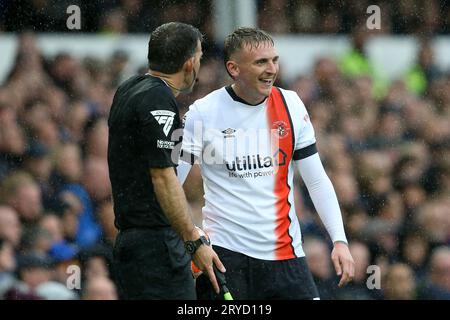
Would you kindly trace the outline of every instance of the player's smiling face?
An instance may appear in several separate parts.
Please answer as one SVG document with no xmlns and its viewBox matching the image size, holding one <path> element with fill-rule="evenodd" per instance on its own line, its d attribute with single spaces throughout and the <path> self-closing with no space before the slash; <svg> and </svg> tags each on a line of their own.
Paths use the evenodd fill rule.
<svg viewBox="0 0 450 320">
<path fill-rule="evenodd" d="M 274 47 L 271 43 L 266 42 L 264 43 L 259 43 L 258 46 L 246 44 L 243 49 L 236 54 L 236 66 L 234 78 L 235 84 L 233 87 L 237 95 L 251 104 L 255 104 L 264 100 L 270 93 L 279 70 L 279 65 L 278 63 L 279 57 Z"/>
</svg>

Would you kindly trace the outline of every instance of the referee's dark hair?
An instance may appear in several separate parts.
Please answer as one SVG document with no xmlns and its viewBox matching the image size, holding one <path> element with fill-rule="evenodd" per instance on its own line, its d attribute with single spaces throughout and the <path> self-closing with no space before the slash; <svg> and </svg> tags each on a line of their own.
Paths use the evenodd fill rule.
<svg viewBox="0 0 450 320">
<path fill-rule="evenodd" d="M 149 68 L 152 70 L 161 72 L 167 74 L 173 74 L 181 70 L 184 63 L 195 54 L 198 41 L 202 42 L 203 37 L 200 31 L 191 25 L 178 22 L 171 22 L 162 25 L 155 29 L 151 34 L 148 46 L 148 58 Z"/>
</svg>

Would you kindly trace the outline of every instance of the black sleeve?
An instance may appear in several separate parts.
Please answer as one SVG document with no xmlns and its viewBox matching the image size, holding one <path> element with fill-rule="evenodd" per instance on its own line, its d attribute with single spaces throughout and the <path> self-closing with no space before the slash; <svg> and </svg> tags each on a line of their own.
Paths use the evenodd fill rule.
<svg viewBox="0 0 450 320">
<path fill-rule="evenodd" d="M 136 108 L 139 128 L 138 129 L 143 145 L 143 151 L 146 155 L 149 167 L 167 167 L 176 166 L 179 155 L 175 146 L 181 136 L 180 132 L 180 119 L 179 117 L 177 103 L 169 88 L 158 86 L 143 94 L 142 100 L 138 103 Z"/>
</svg>

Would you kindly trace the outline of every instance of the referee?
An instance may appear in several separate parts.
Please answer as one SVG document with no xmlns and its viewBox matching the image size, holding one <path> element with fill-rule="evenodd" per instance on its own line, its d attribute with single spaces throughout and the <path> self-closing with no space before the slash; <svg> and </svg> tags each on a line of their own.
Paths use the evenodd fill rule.
<svg viewBox="0 0 450 320">
<path fill-rule="evenodd" d="M 125 299 L 196 299 L 195 287 L 191 271 L 191 260 L 208 275 L 216 291 L 220 292 L 213 270 L 213 262 L 220 270 L 226 271 L 218 257 L 204 238 L 200 236 L 191 219 L 188 204 L 174 169 L 179 156 L 173 151 L 176 143 L 174 130 L 182 130 L 178 107 L 175 98 L 180 93 L 191 92 L 196 81 L 200 66 L 202 36 L 199 30 L 190 25 L 172 22 L 162 25 L 152 32 L 148 48 L 149 69 L 147 74 L 134 76 L 126 81 L 118 88 L 113 101 L 108 121 L 109 129 L 108 162 L 114 202 L 115 224 L 119 231 L 114 248 L 114 271 L 121 297 Z"/>
</svg>

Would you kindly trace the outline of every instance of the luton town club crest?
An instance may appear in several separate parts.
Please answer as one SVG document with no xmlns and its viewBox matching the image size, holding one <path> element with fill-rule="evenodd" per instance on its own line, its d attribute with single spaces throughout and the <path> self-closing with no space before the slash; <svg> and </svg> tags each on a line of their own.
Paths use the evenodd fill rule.
<svg viewBox="0 0 450 320">
<path fill-rule="evenodd" d="M 288 127 L 284 121 L 277 121 L 273 123 L 272 128 L 272 129 L 276 136 L 280 139 L 282 139 L 288 136 L 289 132 L 289 128 Z"/>
</svg>

